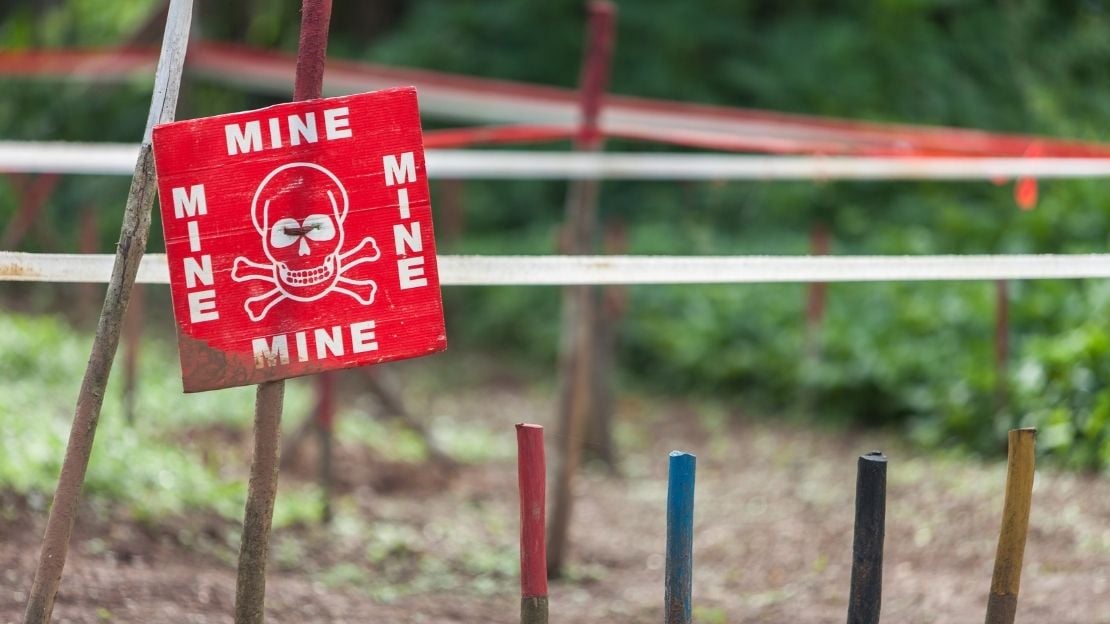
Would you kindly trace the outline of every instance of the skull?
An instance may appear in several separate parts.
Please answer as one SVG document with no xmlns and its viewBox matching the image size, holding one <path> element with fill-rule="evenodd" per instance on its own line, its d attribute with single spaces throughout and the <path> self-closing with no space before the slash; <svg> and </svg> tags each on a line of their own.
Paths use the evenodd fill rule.
<svg viewBox="0 0 1110 624">
<path fill-rule="evenodd" d="M 336 282 L 341 272 L 339 253 L 344 241 L 343 223 L 348 210 L 348 197 L 345 189 L 333 174 L 320 166 L 309 163 L 291 163 L 276 169 L 265 178 L 256 192 L 252 205 L 252 217 L 255 227 L 262 239 L 264 252 L 273 264 L 277 279 L 277 287 L 288 297 L 302 301 L 312 301 L 325 295 Z"/>
</svg>

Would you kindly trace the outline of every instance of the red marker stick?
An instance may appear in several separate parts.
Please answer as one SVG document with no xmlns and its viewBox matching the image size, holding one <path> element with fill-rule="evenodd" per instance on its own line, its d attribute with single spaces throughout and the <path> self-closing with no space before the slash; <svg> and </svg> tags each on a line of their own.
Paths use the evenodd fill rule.
<svg viewBox="0 0 1110 624">
<path fill-rule="evenodd" d="M 520 542 L 521 564 L 521 624 L 548 624 L 548 593 L 545 532 L 546 466 L 542 425 L 516 424 L 518 448 L 518 469 L 521 525 Z"/>
</svg>

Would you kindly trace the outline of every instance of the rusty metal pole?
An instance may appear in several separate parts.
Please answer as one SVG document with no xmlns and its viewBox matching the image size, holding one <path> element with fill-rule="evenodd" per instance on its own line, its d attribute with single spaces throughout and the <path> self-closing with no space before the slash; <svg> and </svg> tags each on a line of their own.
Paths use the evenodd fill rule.
<svg viewBox="0 0 1110 624">
<path fill-rule="evenodd" d="M 174 118 L 192 14 L 192 0 L 173 0 L 170 4 L 162 46 L 157 68 L 150 110 L 124 212 L 123 222 L 114 263 L 89 360 L 79 393 L 67 448 L 47 523 L 42 546 L 24 617 L 24 624 L 46 624 L 50 619 L 67 554 L 80 496 L 96 432 L 105 390 L 119 342 L 122 323 L 138 268 L 147 243 L 151 221 L 151 209 L 156 189 L 151 136 L 154 125 L 170 121 Z"/>
<path fill-rule="evenodd" d="M 283 404 L 284 380 L 262 383 L 257 387 L 254 429 L 254 446 L 238 566 L 234 624 L 260 624 L 264 623 L 265 576 L 274 502 L 276 497 L 280 456 L 280 423 Z M 321 98 L 332 1 L 328 0 L 303 0 L 302 15 L 293 100 L 297 101 Z"/>
<path fill-rule="evenodd" d="M 560 372 L 562 386 L 560 410 L 561 444 L 553 513 L 550 522 L 547 562 L 550 577 L 559 577 L 563 563 L 573 502 L 573 480 L 580 461 L 588 414 L 591 404 L 591 358 L 595 316 L 597 312 L 596 290 L 586 286 L 573 286 L 564 291 Z M 609 1 L 596 0 L 588 4 L 589 18 L 587 44 L 580 81 L 581 115 L 580 130 L 574 146 L 579 151 L 599 151 L 604 143 L 599 122 L 603 95 L 607 89 L 614 38 L 616 7 Z M 592 251 L 596 237 L 598 180 L 581 180 L 570 185 L 567 199 L 564 244 L 567 254 L 586 254 Z"/>
</svg>

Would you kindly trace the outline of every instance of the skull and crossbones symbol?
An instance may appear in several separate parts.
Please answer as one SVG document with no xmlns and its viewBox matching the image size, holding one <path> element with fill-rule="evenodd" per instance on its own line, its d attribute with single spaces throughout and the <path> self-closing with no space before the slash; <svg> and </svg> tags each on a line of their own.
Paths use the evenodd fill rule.
<svg viewBox="0 0 1110 624">
<path fill-rule="evenodd" d="M 343 251 L 345 235 L 343 225 L 349 209 L 347 192 L 336 176 L 326 168 L 313 163 L 296 162 L 283 165 L 275 169 L 262 180 L 252 200 L 252 222 L 262 239 L 263 250 L 270 264 L 257 263 L 245 257 L 236 257 L 231 276 L 235 282 L 262 281 L 273 287 L 244 301 L 244 308 L 252 322 L 259 322 L 277 304 L 286 299 L 302 302 L 316 301 L 333 292 L 348 295 L 364 306 L 372 304 L 377 290 L 376 283 L 370 279 L 356 279 L 347 275 L 355 267 L 378 259 L 381 254 L 373 237 L 366 237 L 350 249 Z"/>
</svg>

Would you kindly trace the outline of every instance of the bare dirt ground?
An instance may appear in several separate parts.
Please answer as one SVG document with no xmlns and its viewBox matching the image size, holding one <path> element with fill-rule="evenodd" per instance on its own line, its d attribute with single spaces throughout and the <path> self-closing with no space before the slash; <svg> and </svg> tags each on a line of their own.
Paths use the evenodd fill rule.
<svg viewBox="0 0 1110 624">
<path fill-rule="evenodd" d="M 627 400 L 621 404 L 622 477 L 586 472 L 579 481 L 568 579 L 552 583 L 552 622 L 649 623 L 661 620 L 667 451 L 677 448 L 698 453 L 694 588 L 697 622 L 819 623 L 844 622 L 849 575 L 856 455 L 880 447 L 890 455 L 883 621 L 902 624 L 982 622 L 991 573 L 1005 478 L 1002 458 L 993 463 L 913 453 L 888 435 L 818 430 L 703 411 L 686 405 Z M 345 444 L 339 457 L 345 494 L 331 528 L 295 527 L 275 531 L 268 591 L 268 622 L 509 623 L 517 621 L 515 466 L 510 458 L 462 466 L 443 476 L 421 467 L 378 464 L 366 451 Z M 79 522 L 53 620 L 62 623 L 229 623 L 234 597 L 236 527 L 221 519 L 189 516 L 150 524 L 88 504 Z M 1110 624 L 1110 478 L 1038 470 L 1017 621 L 1028 624 Z M 45 518 L 40 504 L 8 497 L 0 505 L 0 624 L 19 621 Z M 477 421 L 512 440 L 512 423 L 527 414 L 547 414 L 543 399 L 497 388 L 437 399 L 436 412 Z M 299 478 L 303 470 L 282 475 L 288 484 Z"/>
</svg>

